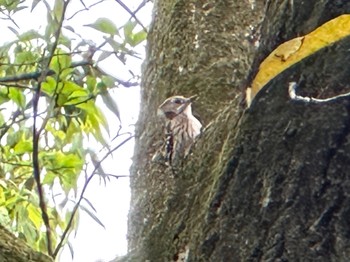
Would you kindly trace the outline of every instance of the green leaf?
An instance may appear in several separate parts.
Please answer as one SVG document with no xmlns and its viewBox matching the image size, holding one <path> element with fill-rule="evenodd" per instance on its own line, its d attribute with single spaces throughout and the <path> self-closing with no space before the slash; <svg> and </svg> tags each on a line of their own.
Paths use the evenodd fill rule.
<svg viewBox="0 0 350 262">
<path fill-rule="evenodd" d="M 53 15 L 51 11 L 48 11 L 47 14 L 47 25 L 45 31 L 44 39 L 49 42 L 51 41 L 51 37 L 55 34 L 59 26 L 57 19 L 56 20 L 54 16 L 53 18 Z M 49 8 L 51 7 L 47 7 Z M 49 10 L 51 9 L 47 9 Z"/>
<path fill-rule="evenodd" d="M 0 105 L 4 103 L 9 101 L 10 99 L 7 92 L 7 88 L 0 88 Z"/>
<path fill-rule="evenodd" d="M 97 212 L 96 208 L 94 206 L 87 198 L 83 197 L 83 200 L 85 200 L 89 206 L 93 209 L 94 212 Z"/>
<path fill-rule="evenodd" d="M 73 139 L 78 136 L 80 137 L 81 131 L 79 124 L 76 119 L 72 119 L 70 122 L 66 131 L 66 141 L 67 143 L 71 143 Z"/>
<path fill-rule="evenodd" d="M 79 171 L 82 167 L 83 163 L 83 161 L 81 158 L 74 154 L 65 154 L 61 152 L 59 152 L 56 157 L 57 167 L 68 168 L 73 168 Z"/>
<path fill-rule="evenodd" d="M 105 38 L 105 39 L 113 49 L 116 52 L 120 51 L 124 51 L 127 50 L 124 43 L 120 43 L 113 39 L 109 37 L 110 38 Z"/>
<path fill-rule="evenodd" d="M 118 30 L 114 23 L 109 19 L 107 18 L 98 18 L 94 23 L 85 25 L 101 32 L 106 33 L 111 35 L 115 35 L 118 34 Z"/>
<path fill-rule="evenodd" d="M 61 37 L 59 39 L 59 44 L 61 44 L 68 48 L 69 49 L 71 49 L 71 44 L 72 40 L 68 37 L 64 36 L 66 35 L 61 35 Z"/>
<path fill-rule="evenodd" d="M 115 85 L 115 80 L 114 78 L 110 76 L 105 75 L 103 76 L 102 77 L 102 83 L 103 83 L 105 87 L 110 88 L 114 87 Z"/>
<path fill-rule="evenodd" d="M 43 152 L 39 155 L 40 161 L 41 159 L 42 166 L 45 166 L 48 172 L 45 177 L 47 176 L 47 178 L 44 178 L 45 183 L 49 184 L 53 182 L 55 176 L 58 178 L 62 187 L 66 193 L 72 189 L 76 189 L 77 184 L 77 180 L 82 169 L 84 161 L 81 157 L 76 154 L 70 153 L 64 153 L 60 151 L 55 152 L 51 152 L 49 153 Z"/>
<path fill-rule="evenodd" d="M 28 213 L 25 206 L 23 208 L 21 204 L 21 211 L 24 211 L 22 212 L 18 212 L 18 216 L 21 218 L 19 224 L 19 230 L 22 232 L 26 242 L 30 245 L 34 245 L 38 237 L 38 231 L 35 230 L 35 226 L 28 220 Z"/>
<path fill-rule="evenodd" d="M 96 139 L 96 140 L 105 146 L 107 146 L 107 143 L 101 132 L 101 126 L 103 126 L 108 133 L 109 131 L 108 123 L 105 117 L 101 112 L 99 108 L 96 107 L 95 103 L 94 103 L 90 100 L 85 103 L 79 104 L 75 106 L 82 109 L 86 112 L 86 116 L 84 120 L 84 124 L 83 128 L 84 132 L 93 134 L 93 135 Z"/>
<path fill-rule="evenodd" d="M 63 28 L 68 30 L 73 33 L 75 33 L 75 31 L 73 27 L 68 25 L 67 26 L 63 26 Z"/>
<path fill-rule="evenodd" d="M 55 2 L 53 10 L 53 14 L 55 15 L 56 21 L 60 21 L 63 11 L 64 7 L 64 1 L 60 0 L 55 0 Z"/>
<path fill-rule="evenodd" d="M 66 105 L 75 104 L 81 100 L 70 101 L 69 98 L 72 95 L 77 94 L 81 91 L 87 94 L 85 90 L 80 86 L 70 81 L 64 81 L 62 90 L 59 92 L 59 96 L 57 102 L 58 105 L 61 106 Z"/>
<path fill-rule="evenodd" d="M 103 90 L 105 91 L 101 91 L 100 94 L 103 101 L 110 111 L 115 114 L 119 121 L 121 121 L 120 117 L 120 113 L 119 108 L 117 104 L 107 90 Z"/>
<path fill-rule="evenodd" d="M 33 30 L 29 30 L 29 31 L 23 33 L 18 36 L 18 40 L 21 41 L 25 42 L 28 41 L 35 39 L 39 39 L 43 38 L 37 31 Z"/>
<path fill-rule="evenodd" d="M 63 79 L 72 71 L 65 72 L 65 74 L 63 70 L 68 69 L 71 65 L 71 56 L 67 54 L 58 52 L 52 59 L 51 61 L 50 68 L 56 72 L 56 74 L 61 74 L 61 78 L 63 78 Z M 63 74 L 65 75 L 62 75 Z"/>
<path fill-rule="evenodd" d="M 14 132 L 14 130 L 15 129 L 11 128 L 7 131 L 6 144 L 7 146 L 11 148 L 15 146 L 20 138 L 20 136 L 19 132 Z"/>
<path fill-rule="evenodd" d="M 68 101 L 63 104 L 65 105 L 74 105 L 80 102 L 86 101 L 88 98 L 88 94 L 86 90 L 76 90 L 78 91 L 74 91 L 71 95 L 68 96 L 67 100 Z"/>
<path fill-rule="evenodd" d="M 37 57 L 35 55 L 32 51 L 24 51 L 16 54 L 15 63 L 19 64 L 26 63 L 35 62 Z"/>
<path fill-rule="evenodd" d="M 95 103 L 91 102 L 93 101 L 88 101 L 85 103 L 83 103 L 76 106 L 78 108 L 82 109 L 88 113 L 89 114 L 96 114 L 98 113 L 97 110 Z"/>
<path fill-rule="evenodd" d="M 42 183 L 48 185 L 53 185 L 53 183 L 55 179 L 57 176 L 56 174 L 50 171 L 48 172 L 44 175 L 44 179 L 43 179 Z"/>
<path fill-rule="evenodd" d="M 12 11 L 14 10 L 19 6 L 17 5 L 21 2 L 18 0 L 13 0 L 11 1 L 7 0 L 4 0 L 0 1 L 0 6 L 1 4 L 2 8 L 6 9 L 8 11 Z"/>
<path fill-rule="evenodd" d="M 95 90 L 97 81 L 96 82 L 96 78 L 89 75 L 88 74 L 86 81 L 87 88 L 92 94 Z"/>
<path fill-rule="evenodd" d="M 22 154 L 32 152 L 32 141 L 25 140 L 21 140 L 15 145 L 14 150 L 14 152 L 15 154 L 22 155 Z"/>
<path fill-rule="evenodd" d="M 125 42 L 132 46 L 133 47 L 137 46 L 137 45 L 145 40 L 146 40 L 147 34 L 143 29 L 136 33 L 132 33 L 135 28 L 137 24 L 137 22 L 133 21 L 129 21 L 123 26 Z"/>
<path fill-rule="evenodd" d="M 108 123 L 105 117 L 100 110 L 93 101 L 90 100 L 85 103 L 80 104 L 75 107 L 77 107 L 82 109 L 86 111 L 87 115 L 86 120 L 86 122 L 88 122 L 87 126 L 92 125 L 93 129 L 97 131 L 98 132 L 100 132 L 100 125 L 102 125 L 107 131 L 107 133 L 109 129 L 108 127 Z"/>
<path fill-rule="evenodd" d="M 17 37 L 19 36 L 19 32 L 17 30 L 10 26 L 8 26 L 8 29 L 14 33 Z"/>
<path fill-rule="evenodd" d="M 27 207 L 28 215 L 28 217 L 35 226 L 38 231 L 40 231 L 42 225 L 42 221 L 41 212 L 39 208 L 34 206 L 33 204 L 29 204 Z"/>
<path fill-rule="evenodd" d="M 47 238 L 45 237 L 40 237 L 38 244 L 38 246 L 37 244 L 39 250 L 43 252 L 43 251 L 47 251 Z"/>
<path fill-rule="evenodd" d="M 127 39 L 131 37 L 132 33 L 132 32 L 136 26 L 138 22 L 129 20 L 124 26 L 123 28 L 124 34 L 125 39 Z"/>
<path fill-rule="evenodd" d="M 102 134 L 100 126 L 101 123 L 99 122 L 102 120 L 93 115 L 88 115 L 86 120 L 87 126 L 91 126 L 92 128 L 91 132 L 94 136 L 98 142 L 99 142 L 105 146 L 107 146 L 107 143 L 105 139 Z M 107 130 L 108 132 L 108 129 Z"/>
<path fill-rule="evenodd" d="M 0 111 L 0 126 L 2 126 L 5 122 L 5 120 L 3 115 Z"/>
<path fill-rule="evenodd" d="M 100 221 L 98 217 L 94 214 L 87 208 L 86 208 L 82 205 L 80 205 L 80 208 L 84 211 L 102 227 L 105 228 L 104 224 Z"/>
<path fill-rule="evenodd" d="M 31 12 L 34 10 L 38 3 L 42 1 L 43 0 L 33 0 L 31 8 Z"/>
<path fill-rule="evenodd" d="M 21 91 L 16 88 L 10 88 L 9 91 L 9 98 L 19 107 L 23 109 L 25 108 L 26 103 L 26 99 L 24 95 Z"/>
<path fill-rule="evenodd" d="M 24 188 L 30 191 L 33 189 L 35 181 L 34 182 L 34 177 L 32 176 L 28 178 L 26 182 L 25 180 L 24 187 Z"/>
<path fill-rule="evenodd" d="M 82 87 L 73 82 L 69 81 L 65 81 L 63 86 L 62 93 L 67 94 L 68 96 L 73 94 L 74 92 L 81 91 L 86 92 Z"/>
<path fill-rule="evenodd" d="M 46 81 L 42 83 L 41 88 L 41 90 L 45 93 L 50 96 L 53 96 L 56 89 L 57 82 L 56 81 L 53 77 L 49 76 L 46 79 Z"/>
<path fill-rule="evenodd" d="M 114 52 L 106 51 L 102 51 L 101 55 L 97 58 L 96 63 L 99 62 L 100 62 L 106 59 L 113 54 L 114 54 Z"/>
<path fill-rule="evenodd" d="M 147 36 L 147 33 L 143 30 L 141 30 L 141 31 L 132 35 L 132 40 L 128 43 L 133 47 L 134 47 L 146 40 Z"/>
<path fill-rule="evenodd" d="M 67 194 L 71 189 L 75 189 L 73 190 L 76 191 L 77 185 L 77 179 L 79 175 L 79 173 L 77 173 L 70 169 L 65 169 L 67 170 L 62 170 L 62 171 L 59 176 L 60 182 L 63 189 Z"/>
<path fill-rule="evenodd" d="M 67 243 L 71 254 L 71 258 L 74 259 L 74 248 L 71 242 L 69 240 L 68 243 Z"/>
</svg>

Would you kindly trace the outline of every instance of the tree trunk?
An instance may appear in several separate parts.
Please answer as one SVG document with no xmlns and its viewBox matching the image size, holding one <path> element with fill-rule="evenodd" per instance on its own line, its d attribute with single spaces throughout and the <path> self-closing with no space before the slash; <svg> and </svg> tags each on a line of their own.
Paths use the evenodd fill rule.
<svg viewBox="0 0 350 262">
<path fill-rule="evenodd" d="M 3 262 L 52 262 L 53 260 L 47 256 L 33 250 L 21 240 L 17 238 L 7 230 L 4 227 L 0 226 L 0 261 Z"/>
<path fill-rule="evenodd" d="M 144 70 L 140 120 L 137 126 L 137 136 L 131 183 L 132 199 L 129 220 L 129 254 L 124 261 L 256 261 L 346 261 L 350 256 L 350 223 L 349 219 L 350 151 L 349 135 L 350 129 L 350 97 L 346 96 L 326 102 L 314 103 L 295 101 L 289 97 L 288 88 L 289 82 L 298 82 L 297 93 L 304 96 L 322 95 L 326 99 L 349 91 L 349 72 L 350 46 L 349 37 L 310 56 L 278 75 L 259 92 L 249 110 L 239 111 L 240 84 L 253 79 L 261 62 L 276 46 L 289 39 L 306 34 L 325 22 L 339 15 L 350 11 L 350 4 L 344 1 L 294 0 L 267 1 L 266 10 L 262 6 L 262 1 L 256 1 L 256 8 L 251 11 L 249 1 L 224 0 L 207 3 L 203 1 L 170 0 L 156 2 L 153 26 L 149 34 L 148 55 Z M 156 107 L 167 97 L 176 94 L 188 96 L 195 94 L 200 96 L 193 106 L 207 127 L 192 150 L 192 154 L 175 171 L 161 164 L 151 162 L 151 158 L 162 142 L 161 123 L 157 122 Z M 256 52 L 247 36 L 251 25 L 256 26 L 260 19 L 262 10 L 267 13 L 261 27 L 261 39 L 259 48 Z"/>
</svg>

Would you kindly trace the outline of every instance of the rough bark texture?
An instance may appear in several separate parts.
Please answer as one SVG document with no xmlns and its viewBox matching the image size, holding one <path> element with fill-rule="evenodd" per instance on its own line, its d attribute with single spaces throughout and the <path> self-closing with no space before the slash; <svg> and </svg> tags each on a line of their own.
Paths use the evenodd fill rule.
<svg viewBox="0 0 350 262">
<path fill-rule="evenodd" d="M 257 97 L 250 110 L 246 112 L 242 120 L 234 151 L 227 165 L 227 169 L 221 178 L 221 186 L 217 189 L 218 195 L 212 200 L 211 224 L 220 222 L 219 232 L 225 232 L 224 237 L 220 236 L 210 257 L 216 261 L 230 257 L 236 261 L 346 261 L 350 256 L 349 190 L 350 180 L 350 139 L 350 97 L 340 99 L 325 103 L 307 103 L 291 100 L 288 95 L 288 82 L 303 79 L 299 91 L 304 95 L 310 95 L 325 88 L 324 96 L 332 97 L 336 88 L 336 94 L 349 92 L 350 73 L 348 67 L 350 60 L 350 37 L 308 58 L 284 72 L 268 84 Z"/>
<path fill-rule="evenodd" d="M 32 249 L 21 240 L 17 238 L 6 229 L 0 225 L 0 261 L 3 262 L 52 262 L 53 260 L 47 256 L 38 252 L 33 251 Z"/>
<path fill-rule="evenodd" d="M 305 59 L 276 77 L 257 96 L 250 109 L 239 113 L 239 83 L 245 80 L 253 50 L 244 36 L 249 25 L 258 23 L 261 13 L 250 10 L 248 1 L 170 1 L 157 1 L 154 17 L 154 24 L 149 36 L 148 57 L 145 65 L 142 96 L 142 109 L 137 130 L 137 143 L 131 180 L 132 200 L 129 221 L 129 243 L 130 253 L 123 261 L 234 261 L 346 261 L 350 256 L 350 196 L 350 139 L 350 98 L 343 98 L 330 102 L 317 104 L 292 101 L 288 96 L 288 82 L 295 81 L 299 83 L 298 94 L 329 97 L 349 91 L 350 70 L 349 37 Z M 191 154 L 177 170 L 175 174 L 165 167 L 150 161 L 162 138 L 159 124 L 156 120 L 156 107 L 165 97 L 173 94 L 190 95 L 199 94 L 198 102 L 194 106 L 207 127 Z M 249 79 L 253 78 L 261 60 L 279 44 L 284 41 L 311 31 L 324 22 L 341 14 L 350 12 L 350 5 L 344 1 L 294 0 L 268 1 L 265 18 L 262 28 L 262 41 L 254 61 Z M 258 10 L 264 10 L 257 0 Z"/>
<path fill-rule="evenodd" d="M 251 10 L 248 2 L 230 0 L 205 2 L 207 1 L 170 0 L 155 2 L 154 21 L 149 34 L 148 45 L 148 55 L 144 67 L 141 112 L 137 128 L 137 143 L 131 180 L 132 194 L 132 200 L 129 221 L 129 244 L 130 250 L 138 249 L 141 256 L 147 258 L 147 252 L 153 252 L 152 259 L 156 256 L 170 259 L 178 250 L 177 244 L 170 249 L 175 227 L 181 228 L 180 219 L 171 227 L 164 231 L 163 226 L 167 227 L 170 218 L 168 213 L 170 202 L 177 204 L 177 195 L 180 189 L 181 195 L 185 196 L 186 187 L 182 187 L 169 169 L 158 163 L 151 163 L 151 159 L 154 154 L 161 146 L 164 136 L 162 126 L 156 114 L 158 105 L 167 97 L 173 95 L 181 95 L 188 96 L 196 94 L 200 96 L 194 104 L 195 112 L 200 112 L 201 121 L 206 125 L 218 115 L 219 110 L 232 102 L 234 108 L 238 108 L 237 103 L 240 91 L 237 87 L 248 69 L 252 59 L 253 49 L 246 36 L 250 31 L 249 27 L 254 21 L 259 20 L 258 13 Z M 156 250 L 152 250 L 148 245 L 152 245 L 160 233 L 164 235 L 164 239 L 155 244 Z M 181 173 L 176 177 L 185 177 Z M 220 149 L 219 142 L 216 151 Z"/>
</svg>

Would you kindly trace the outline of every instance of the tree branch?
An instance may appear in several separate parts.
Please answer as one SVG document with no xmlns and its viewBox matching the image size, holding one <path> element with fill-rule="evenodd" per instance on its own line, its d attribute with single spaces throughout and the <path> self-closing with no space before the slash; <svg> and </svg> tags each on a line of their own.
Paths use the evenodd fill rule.
<svg viewBox="0 0 350 262">
<path fill-rule="evenodd" d="M 43 71 L 36 71 L 38 72 L 24 73 L 19 75 L 9 76 L 4 77 L 0 78 L 0 83 L 13 82 L 23 81 L 28 80 L 38 80 L 40 76 L 42 76 Z M 52 70 L 47 70 L 46 75 L 46 76 L 50 76 L 55 74 L 56 73 Z"/>
<path fill-rule="evenodd" d="M 120 0 L 115 0 L 120 6 L 130 14 L 132 18 L 134 18 L 137 23 L 141 26 L 146 33 L 147 33 L 147 29 L 146 28 L 131 10 Z M 139 10 L 138 8 L 137 12 Z"/>
<path fill-rule="evenodd" d="M 50 71 L 49 66 L 52 59 L 55 51 L 57 47 L 65 15 L 69 0 L 63 2 L 63 8 L 61 16 L 55 36 L 55 41 L 52 45 L 49 55 L 46 61 L 43 65 L 43 70 L 34 78 L 38 80 L 37 87 L 33 96 L 33 173 L 37 188 L 39 200 L 39 205 L 41 210 L 43 222 L 44 222 L 46 230 L 47 246 L 48 254 L 53 257 L 52 243 L 51 236 L 51 230 L 43 188 L 41 183 L 40 172 L 41 171 L 39 163 L 39 140 L 42 129 L 43 131 L 43 126 L 38 130 L 37 127 L 38 105 L 41 94 L 41 85 L 49 73 Z M 44 121 L 43 125 L 46 124 Z"/>
</svg>

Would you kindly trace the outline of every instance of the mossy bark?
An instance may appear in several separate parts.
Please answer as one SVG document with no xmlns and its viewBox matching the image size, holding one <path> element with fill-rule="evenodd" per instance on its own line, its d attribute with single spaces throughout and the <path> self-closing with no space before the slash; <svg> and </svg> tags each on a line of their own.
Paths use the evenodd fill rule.
<svg viewBox="0 0 350 262">
<path fill-rule="evenodd" d="M 315 95 L 321 87 L 327 97 L 349 91 L 349 38 L 339 42 L 305 59 L 276 77 L 257 96 L 249 110 L 240 111 L 240 85 L 252 79 L 262 59 L 282 42 L 309 32 L 326 21 L 350 10 L 350 6 L 342 1 L 285 1 L 269 1 L 265 10 L 262 1 L 256 1 L 257 9 L 251 9 L 248 1 L 173 1 L 156 1 L 153 25 L 149 33 L 148 56 L 144 66 L 141 112 L 137 128 L 136 146 L 131 178 L 132 199 L 129 220 L 129 253 L 123 261 L 179 261 L 183 259 L 191 261 L 343 261 L 350 256 L 348 211 L 350 174 L 348 166 L 350 162 L 349 125 L 350 99 L 345 97 L 334 102 L 317 104 L 292 101 L 288 95 L 288 82 L 293 81 L 300 83 L 298 92 L 304 95 Z M 161 124 L 157 121 L 156 108 L 166 97 L 174 94 L 187 95 L 199 94 L 198 98 L 193 107 L 207 127 L 193 149 L 191 154 L 175 172 L 150 160 L 162 141 Z M 266 16 L 262 25 L 260 47 L 256 51 L 247 36 L 251 25 L 256 26 L 260 20 L 262 11 L 266 11 Z"/>
<path fill-rule="evenodd" d="M 17 238 L 6 229 L 0 225 L 0 261 L 3 262 L 52 262 L 53 260 L 47 256 L 33 250 L 22 240 Z"/>
</svg>

